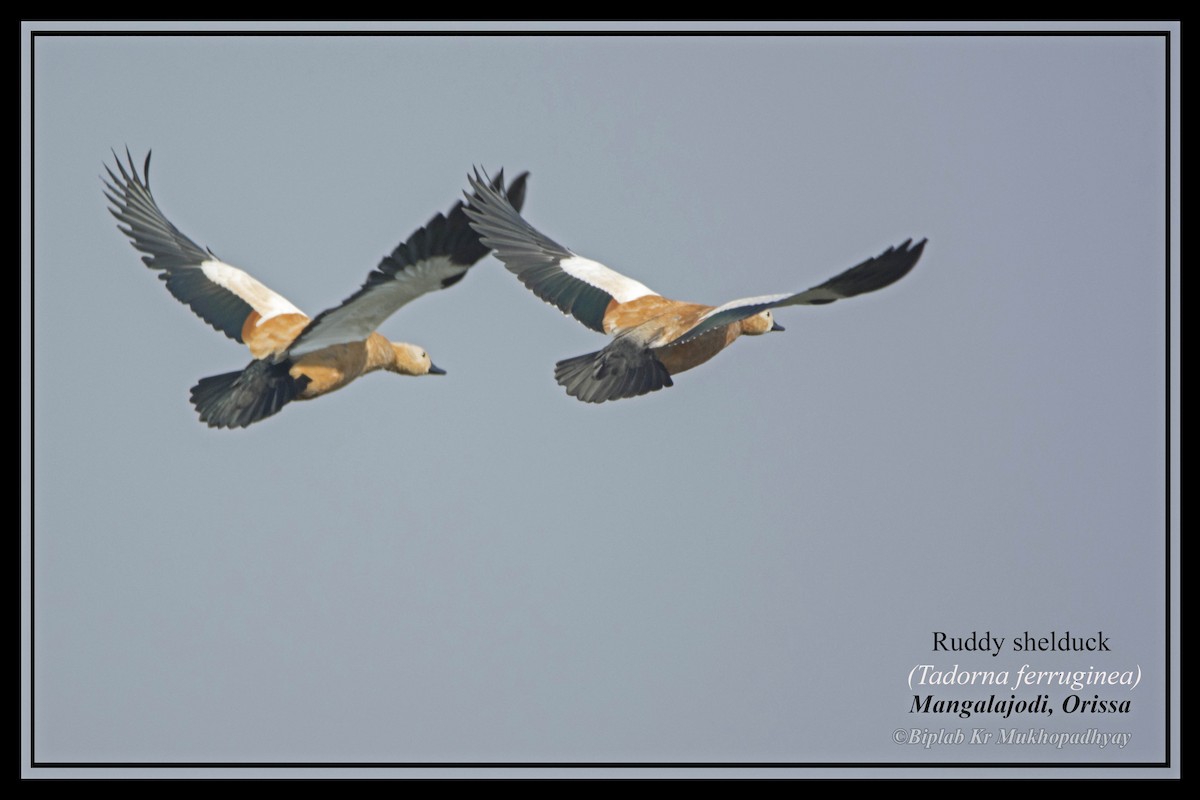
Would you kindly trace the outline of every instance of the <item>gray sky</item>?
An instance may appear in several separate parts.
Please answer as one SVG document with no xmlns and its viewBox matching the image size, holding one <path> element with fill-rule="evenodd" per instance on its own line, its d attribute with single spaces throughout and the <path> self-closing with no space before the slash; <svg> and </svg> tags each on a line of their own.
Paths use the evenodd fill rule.
<svg viewBox="0 0 1200 800">
<path fill-rule="evenodd" d="M 1164 42 L 1156 37 L 95 37 L 37 37 L 33 57 L 33 509 L 36 548 L 34 746 L 38 762 L 1088 762 L 1104 766 L 1161 760 L 1164 752 L 1165 88 Z M 151 187 L 166 216 L 189 236 L 314 314 L 350 295 L 385 253 L 461 195 L 471 165 L 532 171 L 525 216 L 547 235 L 676 299 L 707 303 L 806 288 L 909 237 L 930 239 L 917 269 L 889 289 L 829 306 L 780 310 L 787 333 L 743 341 L 654 395 L 596 407 L 571 400 L 552 379 L 555 361 L 601 348 L 605 340 L 537 299 L 489 256 L 451 290 L 422 298 L 383 324 L 384 335 L 424 346 L 448 376 L 417 379 L 378 374 L 242 431 L 212 431 L 197 421 L 187 391 L 200 377 L 242 368 L 250 356 L 173 299 L 114 226 L 97 176 L 127 144 L 138 163 L 152 147 Z M 1067 714 L 1051 688 L 1052 717 L 912 715 L 908 673 L 922 662 L 946 668 L 1140 670 L 1140 685 L 1097 693 L 1131 703 L 1129 714 Z M 893 730 L 1015 727 L 1131 733 L 1128 746 L 897 746 Z M 1066 632 L 1109 637 L 1107 654 L 1012 653 L 1012 637 Z M 1001 656 L 931 652 L 933 631 L 1006 637 Z M 1006 687 L 935 690 L 937 698 L 1010 698 Z"/>
</svg>

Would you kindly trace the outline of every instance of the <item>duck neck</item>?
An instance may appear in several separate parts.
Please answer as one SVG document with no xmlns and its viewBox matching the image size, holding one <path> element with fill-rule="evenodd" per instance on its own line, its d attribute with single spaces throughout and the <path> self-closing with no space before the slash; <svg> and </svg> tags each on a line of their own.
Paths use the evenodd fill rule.
<svg viewBox="0 0 1200 800">
<path fill-rule="evenodd" d="M 367 358 L 364 373 L 384 369 L 389 371 L 400 372 L 396 351 L 391 342 L 376 332 L 366 339 L 366 352 Z"/>
</svg>

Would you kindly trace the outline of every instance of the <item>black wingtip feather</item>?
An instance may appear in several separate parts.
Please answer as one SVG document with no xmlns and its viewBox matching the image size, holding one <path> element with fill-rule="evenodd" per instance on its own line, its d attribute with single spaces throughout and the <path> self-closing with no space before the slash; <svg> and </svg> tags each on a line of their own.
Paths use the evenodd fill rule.
<svg viewBox="0 0 1200 800">
<path fill-rule="evenodd" d="M 914 246 L 910 246 L 913 240 L 909 238 L 900 245 L 889 248 L 881 254 L 827 281 L 822 287 L 828 288 L 846 298 L 879 290 L 898 281 L 912 271 L 922 254 L 928 239 L 923 239 Z"/>
<path fill-rule="evenodd" d="M 506 194 L 510 203 L 518 212 L 522 210 L 526 191 L 526 185 L 530 174 L 527 170 L 510 182 Z"/>
</svg>

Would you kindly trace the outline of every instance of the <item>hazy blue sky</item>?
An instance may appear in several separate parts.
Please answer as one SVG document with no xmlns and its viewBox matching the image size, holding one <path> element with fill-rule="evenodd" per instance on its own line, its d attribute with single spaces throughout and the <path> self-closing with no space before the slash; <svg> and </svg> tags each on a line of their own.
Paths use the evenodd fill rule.
<svg viewBox="0 0 1200 800">
<path fill-rule="evenodd" d="M 1146 36 L 483 36 L 97 36 L 36 38 L 32 64 L 32 205 L 32 306 L 26 250 L 24 334 L 33 333 L 32 426 L 25 361 L 23 520 L 35 536 L 34 746 L 38 762 L 1088 762 L 1103 766 L 1162 760 L 1165 716 L 1166 71 L 1164 39 Z M 531 171 L 525 217 L 551 237 L 676 299 L 707 303 L 806 288 L 909 237 L 930 239 L 917 269 L 893 287 L 827 307 L 781 309 L 786 333 L 744 340 L 657 394 L 596 407 L 572 400 L 552 380 L 555 361 L 601 348 L 605 340 L 534 297 L 489 256 L 453 289 L 419 299 L 380 328 L 389 338 L 423 345 L 447 376 L 417 379 L 378 374 L 242 431 L 213 431 L 197 421 L 187 390 L 201 377 L 244 367 L 250 356 L 173 299 L 114 226 L 98 176 L 125 145 L 139 162 L 152 149 L 151 187 L 166 216 L 188 235 L 314 314 L 348 296 L 393 246 L 461 196 L 471 166 Z M 1138 688 L 1097 693 L 1132 704 L 1128 714 L 1065 714 L 1055 686 L 1052 717 L 912 715 L 908 673 L 922 662 L 948 668 L 1141 670 Z M 896 729 L 1010 728 L 1131 733 L 1128 746 L 898 746 Z M 1111 653 L 1012 653 L 1012 637 L 1066 632 L 1109 637 Z M 931 652 L 934 631 L 1006 637 L 1001 656 Z M 1006 687 L 931 690 L 940 698 L 1010 698 Z"/>
</svg>

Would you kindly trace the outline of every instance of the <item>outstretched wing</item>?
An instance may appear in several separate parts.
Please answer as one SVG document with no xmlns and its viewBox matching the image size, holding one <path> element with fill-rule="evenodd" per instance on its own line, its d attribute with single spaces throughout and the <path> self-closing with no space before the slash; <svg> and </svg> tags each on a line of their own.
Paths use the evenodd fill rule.
<svg viewBox="0 0 1200 800">
<path fill-rule="evenodd" d="M 656 293 L 641 283 L 622 275 L 595 261 L 581 257 L 542 234 L 523 219 L 516 208 L 482 179 L 477 169 L 474 175 L 468 177 L 475 195 L 465 210 L 473 228 L 478 232 L 484 245 L 495 250 L 496 255 L 517 278 L 538 297 L 572 316 L 591 329 L 604 333 L 603 316 L 610 302 L 614 299 L 621 303 Z"/>
<path fill-rule="evenodd" d="M 463 278 L 470 267 L 490 252 L 469 224 L 461 199 L 444 215 L 439 213 L 402 243 L 371 272 L 362 287 L 339 305 L 321 313 L 303 330 L 288 350 L 295 356 L 330 346 L 364 340 L 386 319 L 404 305 L 426 293 L 451 286 Z M 507 192 L 503 190 L 503 170 L 488 188 L 518 207 L 523 204 L 528 173 L 523 173 L 509 184 Z"/>
<path fill-rule="evenodd" d="M 879 256 L 869 259 L 823 283 L 800 293 L 771 295 L 735 300 L 716 307 L 702 316 L 694 326 L 670 342 L 670 346 L 682 344 L 711 331 L 752 316 L 768 309 L 794 305 L 821 305 L 884 288 L 908 274 L 918 261 L 926 243 L 924 239 L 912 247 L 910 238 L 898 247 L 891 247 Z"/>
<path fill-rule="evenodd" d="M 170 292 L 210 325 L 238 342 L 242 342 L 242 327 L 252 312 L 257 311 L 262 320 L 281 314 L 302 312 L 287 300 L 245 272 L 221 261 L 178 230 L 161 212 L 149 188 L 148 177 L 150 154 L 146 156 L 142 175 L 138 174 L 127 148 L 128 169 L 113 151 L 120 177 L 107 165 L 106 196 L 112 205 L 109 210 L 118 221 L 120 230 L 128 236 L 136 249 L 147 254 L 141 258 L 147 266 L 156 270 Z"/>
</svg>

